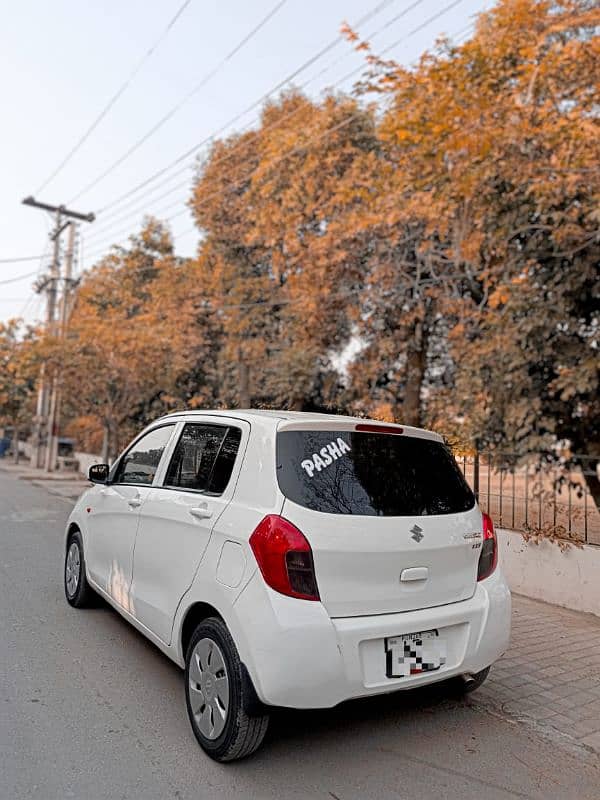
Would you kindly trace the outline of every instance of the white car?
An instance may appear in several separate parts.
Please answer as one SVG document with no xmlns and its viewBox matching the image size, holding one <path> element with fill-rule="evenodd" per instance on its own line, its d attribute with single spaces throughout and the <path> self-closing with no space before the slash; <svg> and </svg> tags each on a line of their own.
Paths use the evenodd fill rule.
<svg viewBox="0 0 600 800">
<path fill-rule="evenodd" d="M 474 496 L 440 436 L 424 430 L 335 415 L 270 411 L 194 411 L 168 415 L 146 428 L 109 469 L 105 464 L 89 468 L 94 485 L 81 496 L 68 520 L 65 547 L 65 592 L 71 606 L 84 606 L 97 592 L 184 670 L 187 707 L 195 737 L 210 756 L 223 762 L 250 754 L 260 745 L 267 729 L 270 707 L 329 708 L 349 699 L 408 689 L 454 677 L 466 692 L 482 684 L 492 663 L 507 649 L 510 631 L 510 592 L 497 562 L 498 548 L 491 519 L 479 510 Z"/>
</svg>

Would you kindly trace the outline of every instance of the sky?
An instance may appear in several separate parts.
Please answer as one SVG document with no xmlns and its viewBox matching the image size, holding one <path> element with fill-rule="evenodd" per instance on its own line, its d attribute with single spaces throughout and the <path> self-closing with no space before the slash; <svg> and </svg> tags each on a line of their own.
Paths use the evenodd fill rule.
<svg viewBox="0 0 600 800">
<path fill-rule="evenodd" d="M 128 236 L 138 230 L 145 212 L 169 220 L 178 255 L 193 255 L 199 238 L 184 203 L 189 196 L 195 157 L 206 151 L 206 144 L 127 199 L 120 198 L 225 127 L 221 136 L 248 128 L 258 119 L 259 107 L 246 111 L 335 39 L 344 20 L 352 25 L 374 9 L 382 9 L 357 29 L 378 53 L 394 44 L 385 56 L 410 65 L 443 34 L 459 40 L 467 36 L 477 14 L 492 5 L 492 0 L 199 0 L 107 0 L 91 2 L 76 0 L 21 0 L 17 3 L 0 0 L 0 103 L 3 110 L 0 132 L 0 321 L 19 316 L 32 323 L 43 316 L 44 298 L 33 291 L 31 272 L 43 273 L 49 265 L 51 217 L 46 212 L 22 205 L 22 199 L 30 195 L 43 202 L 97 215 L 94 224 L 82 223 L 78 268 L 89 268 L 114 244 L 126 244 Z M 316 99 L 329 88 L 350 90 L 359 76 L 363 58 L 343 39 L 290 82 Z M 51 181 L 47 180 L 138 66 L 129 84 L 83 144 Z M 128 156 L 128 151 L 180 103 L 180 107 Z M 275 9 L 271 17 L 233 56 L 229 54 Z M 165 35 L 166 28 L 183 6 L 181 13 Z M 34 256 L 36 260 L 10 261 Z"/>
</svg>

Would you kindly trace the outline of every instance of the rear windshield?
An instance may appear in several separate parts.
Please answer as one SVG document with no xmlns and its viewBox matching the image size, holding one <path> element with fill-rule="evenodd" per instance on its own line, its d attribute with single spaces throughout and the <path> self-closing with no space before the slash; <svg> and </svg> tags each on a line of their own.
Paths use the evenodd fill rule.
<svg viewBox="0 0 600 800">
<path fill-rule="evenodd" d="M 435 441 L 400 435 L 339 431 L 302 431 L 281 431 L 277 436 L 277 472 L 280 489 L 285 496 L 296 503 L 313 510 L 330 513 L 375 516 L 413 516 L 451 514 L 472 509 L 475 499 L 452 455 L 445 445 Z"/>
</svg>

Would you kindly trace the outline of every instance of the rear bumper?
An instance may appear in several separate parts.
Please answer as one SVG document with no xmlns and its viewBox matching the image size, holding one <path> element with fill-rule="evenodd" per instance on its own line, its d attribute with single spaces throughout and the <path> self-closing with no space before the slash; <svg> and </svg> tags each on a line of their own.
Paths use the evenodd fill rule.
<svg viewBox="0 0 600 800">
<path fill-rule="evenodd" d="M 297 600 L 280 595 L 267 587 L 258 572 L 236 601 L 231 626 L 242 660 L 246 665 L 260 699 L 266 704 L 298 708 L 331 707 L 349 699 L 413 688 L 467 673 L 475 673 L 490 665 L 504 653 L 509 644 L 511 607 L 510 594 L 501 570 L 497 569 L 491 577 L 478 584 L 474 596 L 466 601 L 417 611 L 373 616 L 330 619 L 321 603 Z M 386 678 L 384 638 L 401 634 L 435 629 L 445 638 L 448 650 L 446 663 L 437 671 L 396 679 Z"/>
</svg>

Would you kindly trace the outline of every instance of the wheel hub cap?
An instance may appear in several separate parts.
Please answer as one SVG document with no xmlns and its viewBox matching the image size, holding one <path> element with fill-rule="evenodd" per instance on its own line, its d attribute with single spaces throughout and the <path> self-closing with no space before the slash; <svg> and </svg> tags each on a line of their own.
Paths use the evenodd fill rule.
<svg viewBox="0 0 600 800">
<path fill-rule="evenodd" d="M 197 643 L 192 653 L 189 671 L 188 691 L 191 710 L 195 721 L 201 733 L 207 738 L 212 740 L 217 738 L 223 732 L 227 719 L 230 700 L 229 695 L 229 681 L 224 658 L 219 646 L 210 638 L 204 638 Z"/>
<path fill-rule="evenodd" d="M 212 699 L 214 686 L 212 676 L 208 674 L 201 683 L 203 686 L 203 691 L 207 699 L 210 700 Z"/>
</svg>

